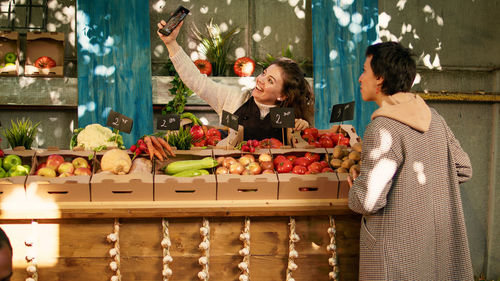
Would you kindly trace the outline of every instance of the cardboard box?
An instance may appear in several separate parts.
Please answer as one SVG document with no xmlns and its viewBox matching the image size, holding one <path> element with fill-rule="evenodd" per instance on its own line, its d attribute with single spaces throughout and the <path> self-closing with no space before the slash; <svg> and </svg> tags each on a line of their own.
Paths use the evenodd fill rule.
<svg viewBox="0 0 500 281">
<path fill-rule="evenodd" d="M 277 200 L 278 190 L 278 179 L 275 172 L 274 174 L 241 175 L 235 174 L 216 174 L 217 184 L 217 200 Z M 238 161 L 242 156 L 249 153 L 226 153 L 230 151 L 214 151 L 214 158 L 223 157 L 233 157 Z M 260 155 L 260 153 L 251 153 L 257 162 Z M 268 149 L 261 149 L 265 153 L 269 154 Z"/>
<path fill-rule="evenodd" d="M 326 173 L 303 175 L 298 175 L 290 173 L 278 173 L 279 187 L 278 200 L 295 199 L 335 199 L 338 197 L 339 179 L 336 173 Z"/>
<path fill-rule="evenodd" d="M 65 40 L 64 33 L 48 32 L 28 32 L 27 35 L 26 47 L 25 76 L 41 76 L 62 77 L 64 73 L 64 52 Z M 39 68 L 34 65 L 37 59 L 43 56 L 51 57 L 56 62 L 56 66 L 51 68 Z"/>
<path fill-rule="evenodd" d="M 8 31 L 0 31 L 0 76 L 19 76 L 19 53 L 20 49 L 19 36 L 18 32 Z M 16 59 L 14 63 L 9 65 L 5 66 L 6 62 L 5 61 L 5 55 L 11 52 L 16 55 Z"/>
<path fill-rule="evenodd" d="M 65 162 L 72 162 L 75 158 L 80 157 L 84 158 L 90 166 L 91 162 L 88 160 L 89 156 L 95 153 L 91 151 L 53 150 L 39 150 L 36 153 L 33 163 L 33 168 L 31 173 L 28 177 L 26 183 L 26 192 L 28 201 L 66 202 L 90 202 L 90 183 L 91 175 L 74 175 L 66 177 L 46 177 L 35 174 L 42 164 L 47 162 L 48 157 L 54 153 L 63 157 Z"/>
<path fill-rule="evenodd" d="M 216 200 L 217 196 L 216 179 L 212 169 L 211 174 L 194 177 L 175 177 L 165 174 L 161 169 L 168 164 L 176 161 L 189 160 L 197 160 L 206 157 L 212 157 L 212 150 L 204 149 L 206 150 L 182 151 L 176 151 L 176 157 L 163 161 L 155 161 L 154 188 L 154 197 L 155 201 L 168 201 L 197 200 Z"/>
<path fill-rule="evenodd" d="M 348 175 L 347 173 L 337 173 L 337 175 L 339 178 L 339 188 L 338 197 L 339 199 L 344 198 L 348 198 L 349 191 L 350 189 L 349 185 L 347 181 Z"/>
<path fill-rule="evenodd" d="M 103 151 L 96 154 L 94 158 L 94 171 L 90 181 L 91 193 L 91 202 L 98 202 L 121 201 L 153 201 L 154 197 L 153 188 L 154 184 L 153 171 L 151 173 L 143 172 L 131 173 L 123 175 L 116 175 L 110 172 L 102 172 L 100 169 L 100 162 L 105 151 Z M 128 155 L 132 158 L 131 154 Z"/>
</svg>

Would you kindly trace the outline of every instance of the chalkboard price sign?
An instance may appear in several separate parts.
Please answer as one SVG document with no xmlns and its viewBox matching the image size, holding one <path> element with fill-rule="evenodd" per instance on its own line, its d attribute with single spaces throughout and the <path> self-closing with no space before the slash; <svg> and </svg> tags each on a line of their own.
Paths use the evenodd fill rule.
<svg viewBox="0 0 500 281">
<path fill-rule="evenodd" d="M 350 120 L 353 120 L 354 116 L 355 103 L 353 100 L 352 102 L 343 104 L 338 104 L 333 106 L 330 121 L 330 123 L 339 122 Z"/>
<path fill-rule="evenodd" d="M 238 122 L 239 117 L 236 115 L 235 115 L 223 110 L 221 124 L 237 131 L 239 123 Z"/>
<path fill-rule="evenodd" d="M 295 127 L 295 120 L 294 109 L 292 108 L 287 108 L 275 107 L 270 109 L 270 114 L 271 119 L 272 127 L 277 128 L 291 128 Z"/>
<path fill-rule="evenodd" d="M 111 110 L 108 116 L 107 122 L 106 125 L 113 128 L 126 133 L 130 133 L 132 129 L 133 124 L 133 120 L 130 118 L 126 116 L 112 110 Z"/>
<path fill-rule="evenodd" d="M 179 130 L 180 126 L 180 119 L 179 115 L 175 114 L 169 114 L 162 116 L 157 119 L 157 129 L 160 130 Z"/>
</svg>

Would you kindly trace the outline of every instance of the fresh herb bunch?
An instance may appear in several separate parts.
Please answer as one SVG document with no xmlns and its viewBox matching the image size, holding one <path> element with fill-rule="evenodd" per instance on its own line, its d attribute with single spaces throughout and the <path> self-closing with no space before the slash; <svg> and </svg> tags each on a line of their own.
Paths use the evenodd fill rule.
<svg viewBox="0 0 500 281">
<path fill-rule="evenodd" d="M 227 63 L 226 63 L 230 49 L 232 45 L 233 38 L 235 34 L 239 33 L 240 29 L 236 27 L 227 31 L 223 32 L 218 25 L 213 23 L 213 19 L 211 19 L 209 24 L 206 24 L 206 33 L 202 33 L 195 25 L 192 29 L 194 35 L 194 39 L 199 42 L 199 51 L 204 54 L 213 66 L 212 76 L 224 76 L 226 73 Z"/>
<path fill-rule="evenodd" d="M 185 130 L 183 127 L 180 127 L 179 131 L 170 133 L 167 140 L 169 145 L 174 146 L 178 149 L 181 150 L 189 150 L 191 146 L 192 137 L 190 133 L 190 129 L 188 126 Z"/>
<path fill-rule="evenodd" d="M 188 97 L 190 97 L 193 93 L 182 81 L 179 76 L 175 69 L 172 62 L 169 60 L 166 65 L 167 70 L 169 75 L 173 75 L 174 77 L 170 83 L 171 87 L 169 90 L 170 94 L 174 96 L 174 98 L 168 102 L 162 110 L 162 115 L 166 115 L 168 113 L 173 113 L 180 114 L 184 112 L 185 105 Z"/>
<path fill-rule="evenodd" d="M 25 147 L 26 149 L 30 149 L 33 141 L 37 133 L 37 128 L 40 124 L 40 122 L 34 124 L 29 118 L 25 120 L 18 120 L 17 119 L 15 123 L 12 119 L 11 122 L 11 129 L 3 129 L 2 133 L 6 137 L 12 149 L 16 147 L 21 146 Z"/>
</svg>

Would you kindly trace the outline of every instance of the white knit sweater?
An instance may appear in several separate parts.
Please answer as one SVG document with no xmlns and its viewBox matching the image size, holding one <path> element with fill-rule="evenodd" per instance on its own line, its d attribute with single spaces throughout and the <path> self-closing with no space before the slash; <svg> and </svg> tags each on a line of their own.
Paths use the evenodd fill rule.
<svg viewBox="0 0 500 281">
<path fill-rule="evenodd" d="M 222 118 L 222 110 L 233 113 L 251 97 L 251 92 L 247 91 L 241 92 L 240 88 L 217 83 L 213 81 L 205 75 L 200 73 L 188 55 L 184 51 L 181 47 L 175 54 L 169 56 L 174 65 L 177 72 L 184 83 L 194 92 L 209 105 L 212 107 L 219 116 L 219 119 Z"/>
</svg>

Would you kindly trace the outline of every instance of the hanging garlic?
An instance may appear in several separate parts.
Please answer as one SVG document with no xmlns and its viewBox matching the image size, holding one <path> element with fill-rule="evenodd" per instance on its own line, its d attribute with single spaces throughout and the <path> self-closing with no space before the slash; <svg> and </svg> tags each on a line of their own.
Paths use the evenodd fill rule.
<svg viewBox="0 0 500 281">
<path fill-rule="evenodd" d="M 289 246 L 288 264 L 286 272 L 286 280 L 289 281 L 294 281 L 292 274 L 298 267 L 299 266 L 295 263 L 295 259 L 298 258 L 298 253 L 295 249 L 295 243 L 299 242 L 301 240 L 300 239 L 299 235 L 295 232 L 296 224 L 295 219 L 291 217 L 290 220 Z"/>
<path fill-rule="evenodd" d="M 107 241 L 110 243 L 116 242 L 118 238 L 116 233 L 112 233 L 107 236 Z"/>
<path fill-rule="evenodd" d="M 238 267 L 241 271 L 239 278 L 240 281 L 248 281 L 250 278 L 249 268 L 250 266 L 250 220 L 247 216 L 244 221 L 244 225 L 242 231 L 242 232 L 239 236 L 240 241 L 244 242 L 243 243 L 243 248 L 239 250 L 239 254 L 243 257 L 243 261 L 238 264 Z"/>
<path fill-rule="evenodd" d="M 239 251 L 239 253 L 242 257 L 243 256 L 247 256 L 249 253 L 249 248 L 247 247 L 243 248 Z"/>
<path fill-rule="evenodd" d="M 168 277 L 172 276 L 173 273 L 171 269 L 169 268 L 165 268 L 162 272 L 162 274 L 163 276 L 168 278 Z"/>
<path fill-rule="evenodd" d="M 29 274 L 33 274 L 37 272 L 37 270 L 36 266 L 32 265 L 29 265 L 26 269 L 26 270 Z"/>
<path fill-rule="evenodd" d="M 201 280 L 205 281 L 209 280 L 209 263 L 210 241 L 210 231 L 209 222 L 207 219 L 203 218 L 202 227 L 200 227 L 200 233 L 202 240 L 203 241 L 199 244 L 199 248 L 200 250 L 202 255 L 199 259 L 199 262 L 202 267 L 202 269 L 198 274 L 198 278 Z"/>
<path fill-rule="evenodd" d="M 332 216 L 329 216 L 330 227 L 329 227 L 327 231 L 330 237 L 330 243 L 327 247 L 327 251 L 331 252 L 331 256 L 328 260 L 329 265 L 332 266 L 332 270 L 329 274 L 329 279 L 337 281 L 339 277 L 339 269 L 338 265 L 336 240 L 335 238 L 336 232 L 335 222 Z"/>
<path fill-rule="evenodd" d="M 198 260 L 200 265 L 204 265 L 208 264 L 208 258 L 204 256 L 203 256 L 198 259 L 200 260 Z"/>
<path fill-rule="evenodd" d="M 161 246 L 164 248 L 169 247 L 171 246 L 171 242 L 170 239 L 166 238 L 164 238 L 161 242 Z"/>
<path fill-rule="evenodd" d="M 119 233 L 119 223 L 118 219 L 115 219 L 113 229 L 113 233 L 108 234 L 106 238 L 107 242 L 113 244 L 113 248 L 110 249 L 109 252 L 110 257 L 113 259 L 109 264 L 110 269 L 114 272 L 113 276 L 111 276 L 110 280 L 113 281 L 121 281 L 120 264 L 120 256 Z"/>
<path fill-rule="evenodd" d="M 169 225 L 168 221 L 164 218 L 162 219 L 163 237 L 163 238 L 161 242 L 161 245 L 163 249 L 163 269 L 162 271 L 163 281 L 168 281 L 169 279 L 173 274 L 172 268 L 171 270 L 169 266 L 169 265 L 173 260 L 169 250 L 171 246 L 171 242 L 169 234 Z"/>
<path fill-rule="evenodd" d="M 38 281 L 37 262 L 36 257 L 36 253 L 35 240 L 36 242 L 38 236 L 37 231 L 38 224 L 34 219 L 31 223 L 31 232 L 28 237 L 28 238 L 25 239 L 25 244 L 27 248 L 25 258 L 28 264 L 27 265 L 26 269 L 28 276 L 25 280 L 32 281 Z"/>
<path fill-rule="evenodd" d="M 111 258 L 114 258 L 118 253 L 117 249 L 115 248 L 113 248 L 109 250 L 109 254 Z"/>
<path fill-rule="evenodd" d="M 170 255 L 166 255 L 167 256 L 164 256 L 163 261 L 164 265 L 166 263 L 170 263 L 174 260 L 173 259 Z"/>
</svg>

